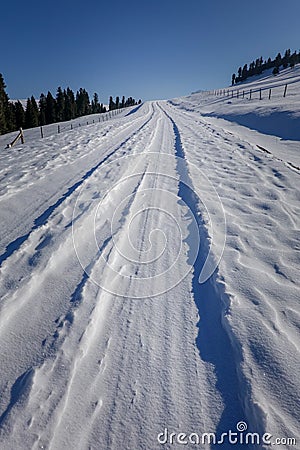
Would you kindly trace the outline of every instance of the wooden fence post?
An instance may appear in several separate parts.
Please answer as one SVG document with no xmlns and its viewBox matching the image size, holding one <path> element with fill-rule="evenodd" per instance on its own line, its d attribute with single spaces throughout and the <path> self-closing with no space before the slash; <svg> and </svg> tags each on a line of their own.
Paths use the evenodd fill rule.
<svg viewBox="0 0 300 450">
<path fill-rule="evenodd" d="M 260 87 L 260 98 L 258 99 L 262 100 L 262 92 Z"/>
<path fill-rule="evenodd" d="M 287 83 L 285 86 L 283 97 L 286 97 L 287 89 Z"/>
<path fill-rule="evenodd" d="M 271 88 L 269 91 L 269 101 L 271 98 Z"/>
<path fill-rule="evenodd" d="M 250 101 L 252 97 L 252 89 L 250 89 Z"/>
<path fill-rule="evenodd" d="M 21 143 L 24 144 L 24 136 L 22 126 L 20 129 L 20 135 Z"/>
<path fill-rule="evenodd" d="M 42 126 L 40 126 L 41 138 L 43 138 L 44 137 L 43 132 Z"/>
<path fill-rule="evenodd" d="M 10 148 L 20 139 L 22 144 L 24 144 L 25 140 L 24 139 L 23 129 L 21 128 L 20 127 L 18 135 L 16 137 L 11 143 L 7 144 L 6 148 Z"/>
<path fill-rule="evenodd" d="M 60 132 L 60 125 L 58 125 L 58 135 Z"/>
</svg>

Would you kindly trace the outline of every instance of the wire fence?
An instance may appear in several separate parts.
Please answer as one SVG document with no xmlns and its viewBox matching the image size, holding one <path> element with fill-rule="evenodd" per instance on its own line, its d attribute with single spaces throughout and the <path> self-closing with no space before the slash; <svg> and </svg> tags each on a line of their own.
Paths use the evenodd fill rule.
<svg viewBox="0 0 300 450">
<path fill-rule="evenodd" d="M 219 97 L 238 98 L 236 99 L 242 98 L 242 99 L 246 98 L 250 100 L 257 99 L 261 100 L 267 98 L 271 100 L 274 91 L 278 94 L 280 89 L 282 93 L 281 97 L 285 98 L 287 95 L 288 82 L 287 84 L 277 86 L 251 89 L 230 88 L 211 91 L 209 91 L 209 94 Z"/>
<path fill-rule="evenodd" d="M 14 138 L 16 132 L 9 133 L 6 137 L 9 139 L 15 138 L 6 144 L 6 148 L 11 148 L 17 142 L 20 140 L 23 145 L 26 140 L 27 136 L 33 139 L 48 137 L 54 134 L 58 134 L 67 131 L 73 130 L 80 127 L 93 124 L 107 121 L 116 116 L 128 108 L 120 108 L 118 109 L 112 110 L 105 113 L 94 114 L 92 115 L 79 117 L 66 122 L 54 123 L 23 130 L 21 127 L 18 131 L 18 135 Z"/>
<path fill-rule="evenodd" d="M 93 124 L 98 122 L 98 123 L 106 121 L 115 116 L 121 113 L 124 109 L 125 108 L 121 108 L 113 110 L 112 110 L 105 113 L 102 113 L 98 115 L 93 115 L 91 119 L 86 119 L 90 116 L 85 116 L 74 119 L 67 124 L 63 123 L 63 127 L 61 123 L 57 124 L 57 133 L 68 130 L 71 130 L 77 127 Z M 40 127 L 42 134 L 42 128 L 44 127 Z"/>
</svg>

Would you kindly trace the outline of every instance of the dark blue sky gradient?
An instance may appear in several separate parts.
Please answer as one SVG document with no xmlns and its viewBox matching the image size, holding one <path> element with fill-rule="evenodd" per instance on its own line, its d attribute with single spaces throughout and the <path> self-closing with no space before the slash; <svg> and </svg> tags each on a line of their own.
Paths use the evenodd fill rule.
<svg viewBox="0 0 300 450">
<path fill-rule="evenodd" d="M 298 51 L 300 47 L 300 0 L 294 0 L 206 0 L 154 0 L 150 1 L 136 0 L 122 1 L 118 0 L 54 1 L 43 0 L 13 1 L 4 0 L 1 9 L 0 29 L 1 47 L 0 69 L 5 79 L 9 96 L 14 99 L 27 97 L 33 94 L 37 98 L 48 90 L 55 94 L 57 86 L 70 87 L 75 91 L 80 87 L 85 87 L 90 93 L 99 92 L 100 100 L 106 103 L 109 95 L 131 96 L 145 100 L 149 99 L 170 98 L 187 94 L 195 90 L 221 87 L 230 84 L 232 74 L 238 67 L 260 56 L 264 58 L 276 56 L 277 52 L 290 48 Z"/>
</svg>

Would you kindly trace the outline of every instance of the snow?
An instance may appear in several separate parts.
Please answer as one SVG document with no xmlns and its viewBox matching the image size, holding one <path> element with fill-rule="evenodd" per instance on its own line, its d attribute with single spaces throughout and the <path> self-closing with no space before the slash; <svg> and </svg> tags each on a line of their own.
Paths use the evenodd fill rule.
<svg viewBox="0 0 300 450">
<path fill-rule="evenodd" d="M 279 90 L 287 80 L 292 81 L 286 98 L 232 99 L 202 92 L 169 101 L 147 102 L 137 109 L 80 127 L 67 128 L 57 135 L 57 123 L 42 140 L 36 129 L 26 131 L 25 144 L 5 149 L 9 135 L 1 136 L 0 175 L 1 238 L 0 243 L 1 284 L 0 321 L 1 356 L 0 373 L 0 447 L 4 449 L 131 449 L 182 448 L 178 442 L 161 445 L 158 440 L 159 433 L 214 433 L 218 436 L 230 430 L 236 431 L 238 422 L 246 422 L 249 432 L 270 433 L 274 438 L 299 438 L 300 359 L 299 354 L 299 139 L 296 135 L 299 118 L 299 97 L 300 73 L 297 65 L 292 72 L 289 68 L 277 77 L 262 77 L 238 88 L 276 85 Z M 261 117 L 269 127 L 276 116 L 276 134 L 262 130 Z M 268 448 L 261 440 L 258 445 L 240 444 L 235 448 Z M 286 119 L 291 125 L 289 139 L 284 139 Z M 297 448 L 283 443 L 276 448 Z M 198 447 L 206 449 L 215 447 L 207 443 Z M 221 448 L 233 448 L 227 441 Z M 251 113 L 251 128 L 246 124 Z"/>
<path fill-rule="evenodd" d="M 283 70 L 281 74 L 276 76 L 263 74 L 259 76 L 248 78 L 244 83 L 240 83 L 232 87 L 228 87 L 217 91 L 222 91 L 222 95 L 216 95 L 212 92 L 203 92 L 194 94 L 184 99 L 173 99 L 171 104 L 178 105 L 185 109 L 199 112 L 210 123 L 214 124 L 219 123 L 222 127 L 236 135 L 246 136 L 249 142 L 259 145 L 270 151 L 275 155 L 300 167 L 300 161 L 298 141 L 300 140 L 300 94 L 299 90 L 300 76 L 300 63 L 293 68 Z M 262 88 L 262 100 L 259 99 L 259 92 Z M 287 86 L 286 97 L 283 97 L 286 84 Z M 267 99 L 271 88 L 271 100 Z M 237 99 L 237 91 L 239 91 L 239 96 Z M 252 92 L 250 101 L 250 89 Z M 244 99 L 242 96 L 244 90 Z"/>
</svg>

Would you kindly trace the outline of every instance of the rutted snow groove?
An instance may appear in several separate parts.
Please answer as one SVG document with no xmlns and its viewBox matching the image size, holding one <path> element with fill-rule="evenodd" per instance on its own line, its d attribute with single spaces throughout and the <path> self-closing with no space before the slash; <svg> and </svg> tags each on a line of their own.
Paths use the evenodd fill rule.
<svg viewBox="0 0 300 450">
<path fill-rule="evenodd" d="M 157 448 L 156 435 L 168 424 L 176 430 L 180 424 L 185 427 L 205 429 L 205 422 L 211 424 L 210 414 L 201 414 L 207 401 L 207 392 L 212 391 L 211 398 L 215 394 L 210 368 L 200 360 L 194 344 L 196 316 L 196 309 L 190 293 L 190 276 L 169 295 L 163 295 L 159 298 L 140 301 L 118 298 L 97 291 L 88 280 L 84 280 L 81 273 L 74 291 L 79 301 L 78 309 L 74 308 L 73 317 L 58 318 L 53 344 L 53 352 L 35 372 L 33 387 L 26 405 L 16 405 L 4 424 L 6 433 L 3 442 L 15 443 L 15 448 L 21 448 L 25 438 L 29 448 L 37 449 L 42 446 L 59 450 L 63 448 L 85 449 L 89 446 L 105 450 L 121 448 L 147 450 Z M 170 187 L 170 179 L 162 179 L 156 174 L 164 160 L 158 155 L 162 149 L 169 152 L 172 157 L 174 139 L 171 123 L 160 115 L 152 125 L 151 139 L 148 134 L 144 149 L 152 151 L 151 156 L 146 152 L 137 168 L 127 165 L 125 176 L 130 176 L 134 169 L 145 174 L 139 193 L 145 189 L 152 188 L 152 194 L 159 200 L 159 189 Z M 150 230 L 159 225 L 163 228 L 167 223 L 164 217 L 150 214 L 140 217 L 138 230 Z M 128 198 L 134 200 L 129 210 L 126 204 L 123 209 L 125 222 L 120 222 L 121 229 L 116 230 L 121 240 L 131 215 L 140 209 L 139 195 L 134 195 Z M 87 234 L 89 210 L 77 223 L 81 228 L 83 242 Z M 175 161 L 173 157 L 174 167 L 170 168 L 173 175 L 172 188 L 178 205 L 178 186 Z M 102 178 L 100 174 L 88 183 L 90 192 L 85 198 L 89 199 Z M 169 275 L 176 278 L 187 264 L 185 254 L 179 267 Z M 171 240 L 170 251 L 166 253 L 171 263 L 174 259 L 175 239 Z M 143 233 L 139 242 L 141 252 L 148 237 Z M 10 426 L 14 428 L 14 436 L 9 434 Z M 105 277 L 105 272 L 100 265 L 99 272 Z M 181 206 L 173 211 L 185 212 Z M 159 153 L 153 162 L 153 151 Z M 66 244 L 59 249 L 65 254 Z M 149 168 L 146 163 L 149 159 L 153 163 Z M 175 235 L 169 224 L 171 238 Z M 183 216 L 178 213 L 177 217 L 180 222 Z M 115 207 L 113 201 L 108 207 Z M 157 270 L 164 268 L 163 264 Z"/>
<path fill-rule="evenodd" d="M 54 136 L 32 145 L 27 145 L 23 148 L 13 148 L 9 154 L 3 154 L 1 158 L 4 176 L 1 182 L 1 190 L 0 207 L 3 213 L 1 217 L 1 231 L 0 255 L 7 250 L 8 245 L 13 244 L 10 249 L 18 247 L 23 238 L 31 229 L 34 225 L 34 218 L 42 214 L 49 206 L 57 201 L 63 192 L 79 180 L 86 171 L 97 164 L 101 159 L 121 142 L 136 131 L 150 116 L 153 112 L 152 105 L 146 105 L 141 113 L 131 116 L 131 120 L 122 119 L 114 121 L 104 128 L 99 124 L 91 126 L 89 130 L 78 130 Z M 27 154 L 32 155 L 32 159 L 28 160 Z M 11 223 L 8 228 L 5 223 Z M 91 137 L 88 133 L 94 133 Z"/>
<path fill-rule="evenodd" d="M 0 427 L 5 420 L 7 416 L 15 405 L 16 403 L 20 401 L 20 398 L 26 397 L 29 393 L 32 382 L 32 380 L 34 373 L 33 369 L 31 368 L 24 373 L 18 377 L 11 389 L 11 394 L 10 401 L 7 407 L 0 417 Z"/>
<path fill-rule="evenodd" d="M 31 235 L 29 240 L 23 248 L 21 253 L 14 255 L 14 261 L 8 262 L 5 266 L 5 277 L 2 279 L 9 289 L 9 291 L 13 291 L 14 286 L 18 287 L 17 292 L 13 293 L 8 292 L 6 296 L 7 304 L 10 303 L 9 309 L 13 315 L 14 302 L 18 299 L 18 305 L 24 305 L 24 294 L 20 296 L 21 289 L 21 283 L 23 284 L 29 276 L 32 271 L 32 267 L 39 263 L 39 268 L 41 268 L 41 261 L 39 261 L 40 253 L 41 248 L 45 246 L 45 243 L 49 244 L 57 243 L 58 239 L 62 234 L 69 234 L 64 232 L 70 227 L 64 225 L 64 216 L 68 222 L 69 211 L 73 208 L 76 197 L 70 197 L 62 211 L 59 207 L 49 222 L 40 229 L 36 229 Z M 96 179 L 101 180 L 101 173 L 96 172 L 94 177 L 90 177 L 88 181 L 86 181 L 85 187 L 89 192 L 93 184 L 96 186 L 98 195 L 94 196 L 95 188 L 92 188 L 91 197 L 85 200 L 85 205 L 83 209 L 85 212 L 85 217 L 89 217 L 88 210 L 93 203 L 97 204 L 99 196 L 98 188 L 95 184 Z M 103 175 L 107 180 L 111 180 L 109 174 L 111 170 L 110 165 L 106 165 L 103 169 Z M 28 284 L 30 284 L 34 287 L 37 279 L 36 275 L 40 272 L 37 269 L 30 278 Z M 10 275 L 11 267 L 17 267 L 18 277 L 15 281 Z M 143 145 L 143 141 L 152 130 L 150 127 L 145 134 L 143 132 L 139 142 L 139 146 Z M 122 170 L 117 160 L 115 171 L 116 174 Z M 47 268 L 48 263 L 44 256 L 44 268 Z M 91 267 L 91 264 L 83 264 L 81 268 Z M 27 259 L 26 254 L 30 255 L 33 250 L 34 254 Z M 1 323 L 6 322 L 2 314 Z M 72 254 L 72 248 L 65 254 Z M 74 220 L 78 218 L 82 213 L 82 209 L 80 208 L 80 214 Z M 49 257 L 49 247 L 46 252 Z M 101 248 L 96 248 L 96 252 L 101 250 Z M 53 254 L 57 253 L 52 248 Z M 120 144 L 120 148 L 125 144 Z M 87 228 L 88 230 L 90 227 L 90 223 Z M 27 260 L 28 261 L 27 268 L 26 266 Z M 135 135 L 135 132 L 131 137 Z"/>
<path fill-rule="evenodd" d="M 293 175 L 278 159 L 287 155 L 284 150 L 273 158 L 268 155 L 258 158 L 255 153 L 256 144 L 249 144 L 248 135 L 239 136 L 222 129 L 218 123 L 208 124 L 199 120 L 198 113 L 183 113 L 179 110 L 169 108 L 176 119 L 183 140 L 182 144 L 188 161 L 190 173 L 195 186 L 202 191 L 210 193 L 194 171 L 194 164 L 208 174 L 220 194 L 227 218 L 227 243 L 219 271 L 224 289 L 230 296 L 230 307 L 224 318 L 224 325 L 233 341 L 241 344 L 243 359 L 240 367 L 250 389 L 251 401 L 244 394 L 246 416 L 257 422 L 253 430 L 262 429 L 274 435 L 298 437 L 299 409 L 299 384 L 296 379 L 299 365 L 299 321 L 298 310 L 299 288 L 296 281 L 299 277 L 299 198 L 297 174 Z M 204 197 L 210 207 L 211 199 Z"/>
<path fill-rule="evenodd" d="M 114 154 L 118 151 L 131 139 L 132 139 L 132 135 L 127 138 L 119 145 L 107 155 L 97 164 L 86 172 L 79 181 L 73 184 L 54 204 L 50 206 L 38 217 L 34 220 L 34 225 L 29 232 L 24 235 L 19 237 L 12 242 L 7 246 L 5 251 L 0 257 L 0 265 L 16 251 L 20 248 L 22 244 L 26 241 L 32 232 L 46 223 L 50 215 L 79 187 L 83 184 L 86 179 L 88 178 L 103 164 Z M 139 129 L 135 131 L 134 135 L 138 133 L 149 123 L 153 116 L 154 112 L 153 111 L 150 117 Z"/>
<path fill-rule="evenodd" d="M 248 415 L 256 411 L 252 403 L 251 407 L 246 403 L 251 403 L 251 393 L 240 367 L 242 360 L 240 345 L 234 338 L 230 332 L 230 328 L 226 321 L 226 310 L 231 302 L 223 288 L 217 280 L 217 272 L 203 284 L 199 284 L 199 277 L 209 251 L 209 237 L 204 222 L 199 213 L 199 200 L 188 185 L 192 185 L 189 174 L 187 163 L 178 165 L 180 176 L 179 190 L 178 194 L 184 203 L 188 205 L 198 224 L 201 238 L 199 251 L 194 266 L 192 286 L 194 298 L 199 311 L 200 320 L 198 325 L 199 329 L 197 344 L 201 358 L 214 365 L 217 378 L 216 387 L 220 392 L 224 402 L 224 410 L 216 430 L 219 436 L 228 429 L 235 429 L 235 424 L 244 419 L 255 431 L 263 433 L 262 425 L 259 419 L 260 411 L 257 411 L 258 417 L 253 417 Z M 175 146 L 176 156 L 186 161 L 179 130 L 174 120 L 165 112 L 172 123 L 175 136 Z M 194 243 L 192 238 L 187 240 L 190 248 Z M 189 180 L 187 183 L 181 180 Z"/>
<path fill-rule="evenodd" d="M 84 289 L 87 279 L 84 275 L 74 291 L 70 299 L 71 301 L 75 301 L 77 304 L 82 294 L 82 290 Z M 72 307 L 70 311 L 69 309 L 65 315 L 65 319 L 67 320 L 62 319 L 57 321 L 58 325 L 57 329 L 54 334 L 55 335 L 57 335 L 61 333 L 61 329 L 62 325 L 61 324 L 67 321 L 70 323 L 73 321 L 68 319 L 73 315 L 74 315 L 74 307 Z M 29 287 L 28 292 L 31 297 L 33 297 L 33 291 L 36 290 L 36 283 L 38 280 L 38 286 L 44 277 L 35 277 L 35 279 L 30 279 L 30 283 L 29 281 L 28 286 Z M 66 239 L 66 244 L 67 244 L 65 249 L 61 248 L 61 251 L 63 255 L 69 256 L 67 250 L 67 252 L 63 251 L 68 247 L 67 241 Z M 65 231 L 65 228 L 62 223 L 62 227 L 56 227 L 56 234 L 60 235 L 59 234 L 60 228 Z M 103 251 L 108 242 L 109 241 L 105 241 L 102 246 L 99 250 L 99 252 Z M 135 133 L 129 135 L 129 137 L 125 140 L 127 141 L 132 138 L 132 137 Z M 59 259 L 59 250 L 58 248 L 58 252 L 54 252 L 56 253 L 56 259 Z M 22 304 L 23 300 L 22 295 L 19 295 L 19 299 Z M 89 266 L 86 270 L 89 272 L 93 268 Z M 51 225 L 55 227 L 56 221 L 54 218 L 54 223 Z M 30 284 L 32 284 L 32 291 L 30 294 Z M 49 262 L 47 267 L 45 264 L 45 268 L 51 266 L 51 261 L 49 265 Z M 16 394 L 14 394 L 12 398 L 16 399 Z M 69 203 L 66 207 L 67 209 L 70 208 Z M 37 268 L 33 273 L 38 273 L 38 272 Z M 44 349 L 45 349 L 46 341 L 43 345 Z M 119 149 L 123 144 L 124 146 L 124 141 L 120 146 Z M 35 230 L 35 233 L 39 231 L 40 230 Z M 14 389 L 12 387 L 12 395 Z M 67 233 L 63 231 L 64 234 L 68 234 Z M 69 262 L 67 259 L 67 264 L 69 264 Z M 38 304 L 39 309 L 40 308 L 40 304 Z M 71 233 L 71 230 L 67 232 Z M 52 260 L 53 262 L 53 258 L 51 258 Z M 153 115 L 152 113 L 151 118 Z M 58 214 L 58 212 L 55 213 Z M 30 297 L 27 298 L 30 299 Z M 17 312 L 17 310 L 14 311 Z M 93 172 L 95 171 L 94 169 Z M 64 325 L 63 326 L 65 329 Z M 5 417 L 7 416 L 6 414 Z M 55 340 L 55 336 L 54 337 Z"/>
<path fill-rule="evenodd" d="M 94 359 L 93 352 L 90 351 L 89 346 L 94 344 L 94 335 L 96 332 L 94 323 L 100 319 L 96 320 L 99 314 L 99 306 L 101 312 L 101 304 L 99 298 L 98 304 L 93 313 L 94 320 L 91 316 L 90 325 L 84 334 L 84 340 L 86 343 L 85 345 L 86 349 L 83 356 L 89 357 L 89 359 Z M 64 405 L 64 411 L 69 409 L 70 407 L 68 403 L 74 401 L 73 397 L 72 384 L 72 379 L 76 385 L 77 381 L 77 374 L 75 370 L 75 366 L 78 372 L 84 369 L 81 360 L 82 360 L 82 356 L 80 352 L 77 358 L 77 362 L 74 362 L 74 367 L 72 371 L 73 375 L 72 375 L 68 389 L 68 395 L 65 400 Z M 124 217 L 125 218 L 121 219 L 120 226 L 124 225 L 124 220 L 125 220 L 132 202 L 134 200 L 134 196 L 130 199 L 130 203 L 125 207 L 124 212 Z M 137 191 L 144 177 L 144 174 L 142 174 L 142 178 L 138 183 L 133 192 L 134 193 Z M 59 439 L 59 432 L 58 436 L 54 438 L 54 442 L 56 442 L 56 439 Z M 56 443 L 50 443 L 55 447 Z M 101 381 L 101 372 L 99 375 Z M 96 327 L 99 329 L 99 326 Z"/>
<path fill-rule="evenodd" d="M 128 113 L 124 116 L 126 117 L 129 116 L 133 114 L 139 110 L 143 104 L 143 103 L 134 108 Z"/>
<path fill-rule="evenodd" d="M 47 353 L 47 349 L 51 344 L 52 350 L 48 358 L 46 358 L 42 364 L 42 372 L 39 368 L 35 377 L 36 384 L 30 395 L 30 408 L 26 409 L 27 417 L 31 414 L 31 419 L 28 419 L 29 425 L 28 433 L 32 432 L 32 430 L 38 428 L 36 423 L 41 415 L 41 430 L 45 424 L 44 420 L 49 420 L 47 432 L 45 433 L 46 437 L 51 429 L 51 424 L 53 420 L 53 410 L 58 402 L 57 398 L 61 393 L 63 381 L 67 381 L 67 376 L 69 368 L 70 359 L 78 357 L 81 362 L 82 354 L 78 347 L 78 343 L 70 346 L 70 339 L 64 346 L 65 337 L 68 337 L 69 332 L 73 332 L 74 337 L 80 340 L 77 342 L 82 342 L 86 326 L 91 322 L 91 331 L 92 333 L 91 342 L 94 343 L 94 339 L 93 335 L 96 331 L 98 336 L 99 320 L 103 312 L 101 308 L 101 303 L 103 299 L 99 297 L 98 301 L 100 306 L 95 312 L 95 298 L 86 296 L 86 292 L 90 293 L 92 289 L 90 284 L 85 276 L 78 278 L 78 283 L 71 295 L 69 300 L 75 300 L 75 305 L 63 316 L 59 316 L 56 322 L 57 327 L 52 337 L 46 342 L 42 342 Z M 23 409 L 23 405 L 16 404 L 6 421 L 5 428 L 6 433 L 13 421 L 12 417 L 17 419 L 18 424 L 14 429 L 22 430 L 22 425 L 18 419 L 17 410 L 19 408 Z M 42 395 L 43 415 L 38 410 L 34 416 L 32 414 L 32 405 L 36 405 L 35 400 L 40 394 L 41 386 L 46 386 L 42 390 L 44 391 Z M 65 245 L 60 247 L 53 255 L 52 262 L 56 262 L 59 257 L 59 252 L 62 255 L 67 255 L 66 250 L 68 247 L 68 242 L 65 242 Z M 81 220 L 82 231 L 88 228 L 85 219 L 87 219 L 87 209 L 85 215 Z M 97 185 L 101 179 L 101 174 L 97 175 L 94 180 L 89 180 L 90 184 Z M 55 383 L 55 389 L 51 389 L 51 382 L 47 392 L 46 381 L 49 375 L 50 381 Z M 149 147 L 156 136 L 156 131 L 154 126 L 151 130 L 151 137 Z M 59 235 L 59 229 L 65 230 L 64 233 L 67 234 L 70 230 L 65 228 L 62 222 L 56 231 Z M 90 352 L 89 347 L 89 339 L 84 343 L 88 346 L 84 348 L 84 353 Z M 93 362 L 95 355 L 92 351 L 89 357 Z M 78 336 L 78 330 L 83 329 L 81 336 Z M 130 175 L 132 167 L 127 167 L 128 173 Z M 104 241 L 102 247 L 102 251 L 108 242 Z M 57 378 L 53 379 L 55 370 L 57 370 Z M 148 134 L 150 133 L 145 133 L 145 138 L 149 139 Z M 65 258 L 67 266 L 69 263 L 68 258 Z M 134 201 L 134 195 L 128 199 Z M 95 190 L 90 185 L 91 193 Z M 81 308 L 80 311 L 77 311 L 77 306 Z M 33 283 L 33 290 L 37 288 Z M 144 174 L 142 171 L 141 175 L 143 179 Z M 121 219 L 120 226 L 124 223 Z M 93 270 L 91 266 L 88 271 Z M 21 437 L 17 434 L 17 439 Z M 83 323 L 79 325 L 78 321 Z M 99 405 L 102 403 L 99 399 Z M 39 384 L 40 379 L 43 381 Z M 160 143 L 158 139 L 157 145 Z M 146 165 L 145 171 L 148 169 Z M 125 206 L 125 214 L 127 210 Z M 40 443 L 42 446 L 42 438 Z M 34 294 L 31 291 L 31 296 Z M 77 325 L 74 327 L 74 322 Z M 99 410 L 96 407 L 96 412 Z M 72 365 L 72 372 L 74 368 Z M 142 139 L 139 140 L 139 144 Z M 23 296 L 19 295 L 19 298 Z M 55 392 L 56 388 L 58 392 Z M 73 351 L 70 350 L 72 347 Z"/>
</svg>

